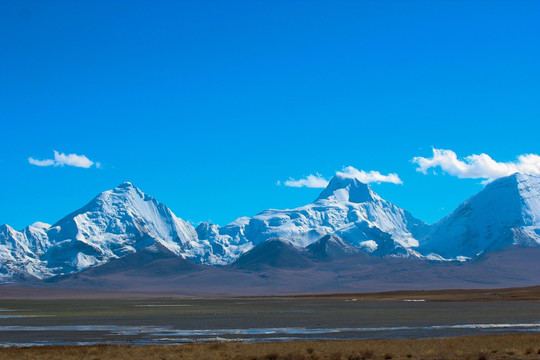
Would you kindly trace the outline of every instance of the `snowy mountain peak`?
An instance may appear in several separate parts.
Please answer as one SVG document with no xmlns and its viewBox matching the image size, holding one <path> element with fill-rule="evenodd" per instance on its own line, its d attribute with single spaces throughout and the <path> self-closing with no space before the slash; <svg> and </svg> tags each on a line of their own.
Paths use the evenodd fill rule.
<svg viewBox="0 0 540 360">
<path fill-rule="evenodd" d="M 154 217 L 154 208 L 157 207 L 166 212 L 170 212 L 164 205 L 159 203 L 152 197 L 147 195 L 129 182 L 125 182 L 111 190 L 105 191 L 99 194 L 85 206 L 70 214 L 53 225 L 53 227 L 58 226 L 62 226 L 65 222 L 82 215 L 91 213 L 96 216 L 123 219 L 126 215 L 131 216 L 142 211 L 144 217 Z"/>
<path fill-rule="evenodd" d="M 485 192 L 501 191 L 512 194 L 516 196 L 527 197 L 532 191 L 533 195 L 538 194 L 538 188 L 540 185 L 540 176 L 523 174 L 524 173 L 514 173 L 514 174 L 494 180 L 493 182 L 488 183 L 483 191 L 473 197 L 473 198 Z"/>
<path fill-rule="evenodd" d="M 176 217 L 172 211 L 164 205 L 131 184 L 127 182 L 113 189 L 102 192 L 86 205 L 55 223 L 52 227 L 42 230 L 43 234 L 33 231 L 30 237 L 44 236 L 43 242 L 48 243 L 39 259 L 46 262 L 48 267 L 58 273 L 67 273 L 76 271 L 136 252 L 154 245 L 163 247 L 178 256 L 203 261 L 210 252 L 209 244 L 198 243 L 195 229 L 188 223 Z"/>
<path fill-rule="evenodd" d="M 516 173 L 508 177 L 499 179 L 488 185 L 484 191 L 488 190 L 489 186 L 493 187 L 497 186 L 503 189 L 513 197 L 513 204 L 517 209 L 521 215 L 522 226 L 534 227 L 536 235 L 531 233 L 536 238 L 540 230 L 537 229 L 540 224 L 540 177 L 535 175 L 528 175 L 520 173 Z"/>
<path fill-rule="evenodd" d="M 155 201 L 154 198 L 146 194 L 130 182 L 124 182 L 115 188 L 111 190 L 106 191 L 97 196 L 97 198 L 105 196 L 111 196 L 111 194 L 144 199 L 146 201 L 150 200 Z"/>
<path fill-rule="evenodd" d="M 521 196 L 527 196 L 527 194 L 537 188 L 540 184 L 540 176 L 523 174 L 524 173 L 515 173 L 509 176 L 497 179 L 490 183 L 485 187 L 484 191 L 488 191 L 494 189 L 502 189 L 506 191 L 510 190 L 515 191 L 517 190 Z"/>
<path fill-rule="evenodd" d="M 532 246 L 540 246 L 540 177 L 516 173 L 509 176 L 498 179 L 490 183 L 481 191 L 464 202 L 452 213 L 437 223 L 433 225 L 430 231 L 422 241 L 421 251 L 426 254 L 430 252 L 439 254 L 446 258 L 455 258 L 459 256 L 474 257 L 487 251 L 495 250 L 509 245 Z"/>
<path fill-rule="evenodd" d="M 330 181 L 326 188 L 322 191 L 317 200 L 328 199 L 334 199 L 340 202 L 362 203 L 372 201 L 379 197 L 370 189 L 368 185 L 355 178 L 338 175 L 335 175 Z"/>
<path fill-rule="evenodd" d="M 520 173 L 514 173 L 512 175 L 498 179 L 490 183 L 479 193 L 469 199 L 466 203 L 484 203 L 490 201 L 494 204 L 488 208 L 491 213 L 495 215 L 499 214 L 506 215 L 512 213 L 516 225 L 526 226 L 540 223 L 540 176 L 528 175 Z"/>
<path fill-rule="evenodd" d="M 116 187 L 119 189 L 126 188 L 134 188 L 134 185 L 130 182 L 126 181 Z"/>
<path fill-rule="evenodd" d="M 508 183 L 526 181 L 531 180 L 529 179 L 539 178 L 539 177 L 535 175 L 531 175 L 519 172 L 516 172 L 512 174 L 504 177 L 499 178 L 493 181 L 492 183 L 498 183 L 496 182 L 503 183 Z"/>
<path fill-rule="evenodd" d="M 130 196 L 139 197 L 148 200 L 154 200 L 154 198 L 146 194 L 130 182 L 123 182 L 123 183 L 119 185 L 115 188 L 111 190 L 103 192 L 103 193 L 99 195 L 111 193 L 118 194 L 130 194 Z"/>
</svg>

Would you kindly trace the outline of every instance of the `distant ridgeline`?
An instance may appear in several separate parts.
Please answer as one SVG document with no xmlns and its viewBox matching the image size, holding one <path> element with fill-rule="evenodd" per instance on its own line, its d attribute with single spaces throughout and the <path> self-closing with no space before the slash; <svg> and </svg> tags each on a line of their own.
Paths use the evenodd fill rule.
<svg viewBox="0 0 540 360">
<path fill-rule="evenodd" d="M 313 203 L 292 210 L 266 210 L 253 217 L 242 217 L 223 227 L 205 221 L 195 228 L 172 213 L 170 209 L 127 182 L 113 189 L 100 194 L 85 206 L 51 225 L 36 223 L 18 232 L 6 224 L 0 227 L 0 282 L 19 282 L 50 278 L 58 275 L 78 273 L 89 268 L 97 269 L 113 261 L 123 260 L 122 266 L 129 268 L 153 259 L 184 259 L 181 271 L 197 271 L 212 265 L 224 269 L 248 269 L 255 271 L 269 267 L 280 268 L 308 268 L 314 264 L 321 264 L 354 258 L 347 263 L 349 267 L 360 266 L 363 262 L 394 263 L 400 259 L 414 259 L 416 263 L 451 263 L 466 262 L 495 251 L 508 248 L 532 248 L 540 246 L 540 177 L 516 174 L 489 183 L 482 191 L 464 202 L 452 213 L 433 225 L 428 225 L 412 216 L 409 212 L 383 199 L 363 183 L 353 178 L 335 176 Z M 170 271 L 163 265 L 163 271 Z"/>
</svg>

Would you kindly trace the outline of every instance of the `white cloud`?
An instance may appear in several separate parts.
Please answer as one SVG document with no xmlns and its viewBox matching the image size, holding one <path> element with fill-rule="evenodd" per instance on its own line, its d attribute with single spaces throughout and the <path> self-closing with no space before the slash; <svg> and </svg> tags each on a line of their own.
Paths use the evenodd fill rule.
<svg viewBox="0 0 540 360">
<path fill-rule="evenodd" d="M 54 160 L 50 159 L 42 160 L 38 160 L 31 157 L 29 157 L 28 160 L 29 163 L 33 165 L 40 166 L 49 166 L 54 165 Z"/>
<path fill-rule="evenodd" d="M 402 182 L 397 174 L 393 173 L 386 175 L 384 175 L 377 171 L 371 171 L 367 172 L 362 170 L 359 170 L 351 166 L 343 167 L 342 171 L 337 171 L 336 175 L 348 178 L 355 178 L 366 184 L 375 182 L 378 183 L 385 182 L 397 184 L 401 184 Z M 311 174 L 306 177 L 298 180 L 291 178 L 283 183 L 285 186 L 294 187 L 325 188 L 327 186 L 329 181 L 319 174 L 313 175 Z M 277 185 L 281 185 L 280 180 Z"/>
<path fill-rule="evenodd" d="M 95 163 L 90 160 L 84 155 L 70 154 L 67 155 L 63 153 L 59 153 L 56 151 L 54 151 L 55 165 L 57 164 L 61 166 L 65 165 L 77 167 L 88 168 L 90 167 Z"/>
<path fill-rule="evenodd" d="M 69 166 L 85 168 L 89 168 L 93 166 L 94 162 L 84 155 L 71 154 L 59 153 L 58 151 L 54 151 L 54 159 L 50 159 L 38 160 L 31 157 L 28 158 L 28 162 L 33 165 L 40 166 Z M 96 162 L 96 167 L 100 167 L 102 165 Z"/>
<path fill-rule="evenodd" d="M 351 166 L 342 168 L 344 169 L 340 172 L 338 171 L 336 174 L 344 177 L 355 178 L 364 183 L 368 184 L 373 182 L 378 183 L 384 182 L 396 184 L 402 184 L 402 181 L 396 173 L 391 173 L 387 175 L 384 175 L 377 171 L 371 171 L 367 172 L 362 170 L 359 170 Z"/>
<path fill-rule="evenodd" d="M 324 188 L 328 185 L 328 181 L 319 174 L 313 175 L 309 174 L 306 178 L 297 180 L 291 178 L 283 183 L 284 185 L 290 187 L 298 187 L 319 188 Z"/>
<path fill-rule="evenodd" d="M 510 175 L 514 173 L 519 172 L 527 174 L 540 175 L 540 156 L 536 154 L 525 154 L 518 156 L 517 161 L 511 162 L 498 162 L 494 160 L 488 155 L 483 153 L 479 155 L 475 154 L 468 156 L 463 159 L 458 159 L 456 153 L 451 150 L 439 149 L 433 148 L 433 155 L 431 158 L 419 157 L 412 158 L 412 162 L 418 165 L 417 171 L 426 174 L 429 169 L 439 167 L 445 172 L 459 178 L 479 178 L 486 179 L 490 181 L 497 178 Z"/>
</svg>

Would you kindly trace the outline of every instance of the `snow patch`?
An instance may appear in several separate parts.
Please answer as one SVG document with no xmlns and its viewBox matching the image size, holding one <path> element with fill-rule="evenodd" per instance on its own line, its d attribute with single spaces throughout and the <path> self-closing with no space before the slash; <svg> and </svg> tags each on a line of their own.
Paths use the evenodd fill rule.
<svg viewBox="0 0 540 360">
<path fill-rule="evenodd" d="M 369 253 L 371 253 L 375 251 L 378 247 L 378 244 L 373 240 L 366 240 L 368 241 L 364 241 L 359 244 L 360 249 L 361 249 Z"/>
</svg>

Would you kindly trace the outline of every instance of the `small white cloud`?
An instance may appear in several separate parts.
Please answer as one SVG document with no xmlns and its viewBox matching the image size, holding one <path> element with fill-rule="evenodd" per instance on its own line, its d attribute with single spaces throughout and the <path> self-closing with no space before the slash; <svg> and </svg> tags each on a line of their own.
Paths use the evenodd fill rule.
<svg viewBox="0 0 540 360">
<path fill-rule="evenodd" d="M 394 173 L 384 175 L 377 171 L 371 171 L 367 172 L 362 170 L 359 170 L 351 166 L 343 167 L 342 171 L 337 171 L 336 175 L 348 178 L 355 178 L 366 184 L 373 183 L 373 182 L 378 183 L 385 182 L 397 184 L 401 184 L 402 182 L 398 175 Z M 283 183 L 285 186 L 294 187 L 324 188 L 328 185 L 328 180 L 318 173 L 315 175 L 310 174 L 305 178 L 297 180 L 291 178 Z M 278 185 L 280 185 L 281 181 L 278 181 Z"/>
<path fill-rule="evenodd" d="M 517 161 L 511 162 L 498 162 L 494 160 L 488 155 L 483 153 L 479 155 L 475 154 L 468 156 L 463 159 L 459 159 L 453 150 L 437 149 L 433 148 L 433 155 L 431 158 L 419 157 L 413 157 L 412 162 L 418 165 L 416 170 L 425 174 L 429 169 L 439 167 L 445 172 L 459 178 L 481 178 L 490 181 L 497 178 L 507 176 L 517 172 L 535 175 L 540 175 L 540 156 L 536 154 L 526 154 L 518 156 Z"/>
<path fill-rule="evenodd" d="M 54 151 L 54 159 L 50 159 L 38 160 L 31 157 L 28 158 L 28 162 L 33 165 L 40 166 L 69 166 L 85 168 L 89 168 L 93 166 L 94 162 L 84 155 L 70 154 L 59 153 L 58 151 Z M 101 167 L 101 163 L 96 163 L 96 167 Z"/>
<path fill-rule="evenodd" d="M 340 172 L 335 173 L 343 177 L 355 178 L 362 182 L 366 184 L 373 183 L 373 182 L 378 183 L 384 182 L 396 184 L 402 184 L 402 181 L 396 173 L 391 173 L 387 175 L 384 175 L 377 171 L 371 171 L 367 172 L 362 170 L 359 170 L 351 166 L 342 168 L 344 169 Z"/>
<path fill-rule="evenodd" d="M 319 188 L 324 188 L 328 185 L 328 181 L 319 174 L 314 175 L 310 174 L 306 178 L 297 180 L 291 178 L 283 183 L 284 185 L 290 187 L 298 187 Z"/>
<path fill-rule="evenodd" d="M 42 160 L 38 160 L 31 157 L 29 157 L 28 160 L 29 163 L 33 165 L 40 166 L 50 166 L 54 165 L 54 160 L 50 159 Z"/>
<path fill-rule="evenodd" d="M 77 167 L 88 168 L 95 164 L 84 155 L 68 154 L 68 155 L 54 151 L 55 165 L 61 166 L 65 165 Z"/>
</svg>

